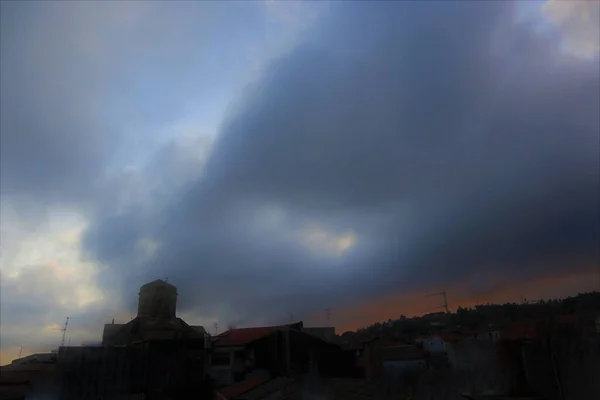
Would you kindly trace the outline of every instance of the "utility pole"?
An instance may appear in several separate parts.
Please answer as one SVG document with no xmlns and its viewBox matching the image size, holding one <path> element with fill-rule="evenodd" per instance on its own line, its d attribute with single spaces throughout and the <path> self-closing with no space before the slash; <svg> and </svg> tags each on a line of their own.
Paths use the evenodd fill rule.
<svg viewBox="0 0 600 400">
<path fill-rule="evenodd" d="M 441 292 L 428 294 L 425 296 L 442 296 L 444 301 L 442 306 L 435 307 L 438 308 L 444 308 L 446 313 L 449 313 L 449 309 L 447 299 L 446 291 Z"/>
</svg>

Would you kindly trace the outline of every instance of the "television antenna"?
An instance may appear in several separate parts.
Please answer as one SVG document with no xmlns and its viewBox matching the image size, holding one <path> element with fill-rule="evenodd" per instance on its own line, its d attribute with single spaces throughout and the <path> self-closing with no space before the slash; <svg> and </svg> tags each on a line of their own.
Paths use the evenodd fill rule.
<svg viewBox="0 0 600 400">
<path fill-rule="evenodd" d="M 214 326 L 215 334 L 216 336 L 218 332 L 218 323 L 216 322 L 214 322 Z"/>
<path fill-rule="evenodd" d="M 293 319 L 294 317 L 292 312 L 289 312 L 290 324 L 294 323 L 293 322 Z"/>
<path fill-rule="evenodd" d="M 62 334 L 61 347 L 64 347 L 65 342 L 65 338 L 67 330 L 70 317 L 66 317 L 65 323 L 63 327 L 64 328 L 55 329 L 53 330 L 58 330 L 62 331 Z"/>
</svg>

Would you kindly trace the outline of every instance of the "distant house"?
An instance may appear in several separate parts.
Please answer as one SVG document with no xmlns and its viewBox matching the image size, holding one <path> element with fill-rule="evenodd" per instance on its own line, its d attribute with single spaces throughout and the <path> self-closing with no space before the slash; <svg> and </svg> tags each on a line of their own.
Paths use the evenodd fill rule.
<svg viewBox="0 0 600 400">
<path fill-rule="evenodd" d="M 542 326 L 539 322 L 535 321 L 521 321 L 519 322 L 515 322 L 511 324 L 502 332 L 501 339 L 504 341 L 512 341 L 535 340 L 539 339 L 542 332 Z"/>
<path fill-rule="evenodd" d="M 463 332 L 462 335 L 465 338 L 473 338 L 481 341 L 485 341 L 494 343 L 500 340 L 501 335 L 500 330 L 492 328 L 483 328 L 481 329 L 476 329 Z"/>
<path fill-rule="evenodd" d="M 228 330 L 214 337 L 212 343 L 213 351 L 210 372 L 211 377 L 216 380 L 219 385 L 230 385 L 235 382 L 243 380 L 246 374 L 256 369 L 264 369 L 270 375 L 269 369 L 283 368 L 281 345 L 276 338 L 275 343 L 270 343 L 273 351 L 269 354 L 260 351 L 260 346 L 256 346 L 260 340 L 289 329 L 302 329 L 299 325 L 283 325 L 277 326 L 244 328 Z M 258 352 L 259 361 L 255 360 Z"/>
<path fill-rule="evenodd" d="M 51 364 L 55 364 L 57 360 L 57 353 L 37 353 L 33 354 L 20 358 L 16 359 L 12 361 L 11 366 L 24 365 L 28 365 Z"/>
<path fill-rule="evenodd" d="M 322 371 L 336 368 L 335 364 L 342 351 L 338 346 L 303 331 L 303 322 L 293 324 L 276 326 L 231 329 L 215 337 L 212 343 L 213 350 L 210 376 L 221 385 L 226 385 L 256 377 L 262 378 L 266 376 L 275 377 L 290 374 Z M 349 358 L 349 367 L 353 367 L 351 358 Z"/>
<path fill-rule="evenodd" d="M 454 344 L 463 338 L 458 334 L 454 333 L 439 333 L 425 337 L 419 338 L 417 341 L 429 355 L 429 365 L 433 368 L 447 367 L 453 364 L 454 360 Z"/>
<path fill-rule="evenodd" d="M 417 342 L 422 344 L 423 348 L 429 353 L 433 355 L 446 354 L 452 346 L 452 344 L 460 340 L 461 336 L 457 334 L 453 333 L 440 333 L 429 336 L 417 339 Z"/>
<path fill-rule="evenodd" d="M 390 376 L 395 376 L 400 375 L 408 371 L 417 371 L 427 369 L 426 355 L 426 351 L 416 345 L 400 345 L 402 346 L 384 347 L 381 350 L 384 374 Z"/>
</svg>

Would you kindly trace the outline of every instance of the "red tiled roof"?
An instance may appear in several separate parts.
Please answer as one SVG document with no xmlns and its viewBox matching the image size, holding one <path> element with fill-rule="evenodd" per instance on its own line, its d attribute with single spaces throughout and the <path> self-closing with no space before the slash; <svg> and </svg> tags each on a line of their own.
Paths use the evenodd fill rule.
<svg viewBox="0 0 600 400">
<path fill-rule="evenodd" d="M 249 328 L 231 329 L 222 333 L 216 337 L 214 344 L 217 347 L 221 347 L 242 346 L 269 335 L 275 331 L 288 329 L 288 325 L 281 325 L 283 326 L 260 327 Z"/>
<path fill-rule="evenodd" d="M 443 341 L 448 342 L 456 342 L 460 340 L 461 338 L 462 337 L 458 334 L 454 333 L 441 333 L 433 335 L 430 337 L 436 337 L 436 336 L 442 339 Z"/>
<path fill-rule="evenodd" d="M 215 400 L 222 400 L 223 397 L 227 399 L 236 397 L 253 389 L 271 380 L 270 378 L 256 378 L 254 379 L 248 379 L 230 386 L 224 388 L 215 396 Z M 254 328 L 247 328 L 250 329 L 256 329 Z M 220 398 L 219 394 L 222 396 Z"/>
<path fill-rule="evenodd" d="M 527 321 L 525 322 L 520 322 L 511 324 L 507 329 L 503 335 L 503 339 L 510 340 L 533 339 L 539 337 L 539 330 L 538 325 L 534 322 Z"/>
</svg>

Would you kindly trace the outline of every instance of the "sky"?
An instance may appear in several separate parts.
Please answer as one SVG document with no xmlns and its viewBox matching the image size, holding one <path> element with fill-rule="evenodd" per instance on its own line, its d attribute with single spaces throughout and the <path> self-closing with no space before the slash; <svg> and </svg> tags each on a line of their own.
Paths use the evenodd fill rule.
<svg viewBox="0 0 600 400">
<path fill-rule="evenodd" d="M 275 2 L 1 2 L 0 192 L 0 364 L 6 364 L 19 355 L 58 347 L 65 317 L 71 317 L 66 337 L 72 344 L 100 340 L 104 322 L 127 322 L 135 313 L 139 286 L 164 277 L 179 288 L 178 314 L 189 323 L 223 327 L 287 323 L 291 315 L 309 325 L 323 325 L 327 308 L 339 332 L 386 319 L 435 311 L 440 299 L 423 295 L 446 289 L 451 306 L 568 295 L 600 288 L 600 2 L 551 0 L 514 2 Z"/>
</svg>

